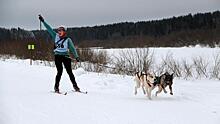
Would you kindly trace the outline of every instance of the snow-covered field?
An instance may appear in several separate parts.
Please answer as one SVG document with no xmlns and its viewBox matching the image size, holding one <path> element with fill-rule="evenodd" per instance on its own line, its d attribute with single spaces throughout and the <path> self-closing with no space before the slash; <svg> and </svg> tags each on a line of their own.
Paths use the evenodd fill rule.
<svg viewBox="0 0 220 124">
<path fill-rule="evenodd" d="M 155 62 L 159 63 L 163 57 L 164 58 L 165 58 L 167 54 L 172 54 L 175 60 L 179 60 L 183 59 L 190 60 L 194 57 L 200 56 L 204 58 L 211 59 L 213 59 L 213 56 L 217 54 L 220 54 L 220 48 L 218 47 L 213 48 L 207 47 L 202 47 L 198 45 L 194 47 L 159 47 L 161 48 L 155 47 L 149 47 L 150 54 L 151 53 L 153 53 L 155 60 Z M 140 48 L 130 48 L 128 49 L 107 49 L 107 52 L 110 57 L 117 56 L 119 56 L 120 51 L 125 50 L 131 50 L 135 51 L 136 49 L 140 49 Z M 146 47 L 145 49 L 147 49 Z"/>
<path fill-rule="evenodd" d="M 69 91 L 66 96 L 52 93 L 54 83 L 54 79 L 56 72 L 56 68 L 36 65 L 31 66 L 27 63 L 20 62 L 21 60 L 15 61 L 0 61 L 0 124 L 84 124 L 163 124 L 220 124 L 220 82 L 212 80 L 194 80 L 188 81 L 176 79 L 175 78 L 173 87 L 174 91 L 174 96 L 162 93 L 157 97 L 153 96 L 152 100 L 147 99 L 139 89 L 138 96 L 134 96 L 133 92 L 134 86 L 133 78 L 129 76 L 125 76 L 106 74 L 101 74 L 89 72 L 85 72 L 82 68 L 73 71 L 77 81 L 82 90 L 87 90 L 88 94 L 71 93 L 72 88 L 66 72 L 63 73 L 60 84 L 60 89 L 63 91 Z"/>
</svg>

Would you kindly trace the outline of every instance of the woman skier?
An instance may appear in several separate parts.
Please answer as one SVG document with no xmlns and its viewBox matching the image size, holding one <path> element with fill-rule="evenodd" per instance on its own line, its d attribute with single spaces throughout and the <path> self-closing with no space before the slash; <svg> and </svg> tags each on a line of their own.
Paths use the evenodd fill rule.
<svg viewBox="0 0 220 124">
<path fill-rule="evenodd" d="M 69 56 L 69 51 L 73 54 L 77 62 L 79 62 L 79 57 L 73 43 L 71 39 L 67 37 L 67 35 L 65 27 L 62 26 L 58 28 L 58 32 L 57 33 L 45 22 L 44 18 L 40 15 L 39 14 L 39 19 L 43 24 L 44 25 L 51 36 L 53 41 L 55 42 L 54 51 L 55 59 L 55 63 L 57 70 L 57 74 L 55 80 L 55 85 L 54 87 L 55 93 L 60 93 L 59 88 L 59 84 L 63 70 L 63 65 L 61 64 L 64 64 L 64 66 L 67 72 L 72 83 L 73 87 L 76 90 L 74 91 L 80 92 L 80 88 L 78 87 L 74 76 L 72 72 L 71 65 L 71 60 Z"/>
</svg>

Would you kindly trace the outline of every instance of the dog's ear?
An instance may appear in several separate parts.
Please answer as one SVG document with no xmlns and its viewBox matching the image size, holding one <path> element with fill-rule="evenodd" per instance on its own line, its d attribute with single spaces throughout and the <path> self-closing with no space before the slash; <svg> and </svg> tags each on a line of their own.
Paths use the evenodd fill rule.
<svg viewBox="0 0 220 124">
<path fill-rule="evenodd" d="M 172 78 L 174 77 L 174 73 L 171 74 Z"/>
<path fill-rule="evenodd" d="M 166 71 L 164 74 L 167 75 L 171 75 Z"/>
</svg>

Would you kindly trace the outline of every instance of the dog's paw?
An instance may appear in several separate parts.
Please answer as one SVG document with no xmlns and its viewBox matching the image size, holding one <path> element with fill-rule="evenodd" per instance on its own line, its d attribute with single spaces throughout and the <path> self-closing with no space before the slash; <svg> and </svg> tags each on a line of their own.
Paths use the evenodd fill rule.
<svg viewBox="0 0 220 124">
<path fill-rule="evenodd" d="M 137 95 L 137 92 L 134 92 L 134 95 Z"/>
<path fill-rule="evenodd" d="M 170 94 L 171 95 L 173 95 L 172 91 Z"/>
<path fill-rule="evenodd" d="M 167 92 L 168 91 L 164 91 L 165 95 Z"/>
</svg>

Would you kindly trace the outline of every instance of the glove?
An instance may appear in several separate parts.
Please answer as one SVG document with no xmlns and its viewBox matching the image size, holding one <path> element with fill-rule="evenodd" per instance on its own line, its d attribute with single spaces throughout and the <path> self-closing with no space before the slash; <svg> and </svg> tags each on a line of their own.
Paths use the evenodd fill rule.
<svg viewBox="0 0 220 124">
<path fill-rule="evenodd" d="M 76 59 L 77 62 L 80 62 L 80 60 L 78 56 Z"/>
<path fill-rule="evenodd" d="M 39 16 L 39 20 L 42 22 L 44 22 L 44 18 L 40 15 L 37 16 Z"/>
</svg>

